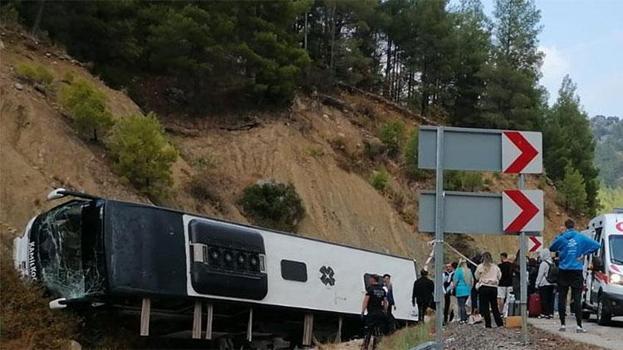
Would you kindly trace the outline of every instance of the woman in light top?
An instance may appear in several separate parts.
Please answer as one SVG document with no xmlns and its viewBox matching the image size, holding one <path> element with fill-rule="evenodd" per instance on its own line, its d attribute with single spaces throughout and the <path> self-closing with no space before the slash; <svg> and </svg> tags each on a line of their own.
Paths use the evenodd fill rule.
<svg viewBox="0 0 623 350">
<path fill-rule="evenodd" d="M 475 277 L 478 281 L 476 285 L 477 289 L 478 289 L 480 314 L 485 318 L 485 328 L 491 328 L 491 311 L 498 327 L 503 326 L 503 322 L 497 303 L 497 289 L 501 276 L 501 272 L 498 266 L 493 263 L 492 255 L 488 252 L 484 252 L 482 256 L 483 262 L 476 268 Z"/>
<path fill-rule="evenodd" d="M 459 311 L 460 317 L 460 323 L 462 324 L 468 322 L 468 316 L 466 310 L 466 302 L 471 293 L 471 291 L 473 284 L 473 277 L 471 271 L 468 267 L 465 260 L 461 259 L 457 268 L 454 274 L 453 280 L 453 284 L 458 304 Z"/>
</svg>

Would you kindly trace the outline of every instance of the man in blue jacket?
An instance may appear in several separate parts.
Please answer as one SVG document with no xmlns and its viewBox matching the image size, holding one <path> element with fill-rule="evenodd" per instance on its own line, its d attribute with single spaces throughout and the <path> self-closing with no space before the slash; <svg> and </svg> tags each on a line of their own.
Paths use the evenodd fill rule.
<svg viewBox="0 0 623 350">
<path fill-rule="evenodd" d="M 573 302 L 572 306 L 576 317 L 577 324 L 576 333 L 586 333 L 586 331 L 582 326 L 581 297 L 581 292 L 584 284 L 583 277 L 583 256 L 587 255 L 599 249 L 600 245 L 598 242 L 587 237 L 578 232 L 574 229 L 575 223 L 570 219 L 565 222 L 566 231 L 555 238 L 549 249 L 553 252 L 557 252 L 560 258 L 558 279 L 557 281 L 559 292 L 558 310 L 561 324 L 560 331 L 565 331 L 566 301 L 569 288 L 571 288 Z"/>
</svg>

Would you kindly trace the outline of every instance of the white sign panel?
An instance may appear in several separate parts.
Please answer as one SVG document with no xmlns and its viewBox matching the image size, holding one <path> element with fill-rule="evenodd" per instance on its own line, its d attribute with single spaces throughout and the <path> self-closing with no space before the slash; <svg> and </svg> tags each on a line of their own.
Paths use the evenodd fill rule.
<svg viewBox="0 0 623 350">
<path fill-rule="evenodd" d="M 505 233 L 530 232 L 539 232 L 543 231 L 544 225 L 544 217 L 543 192 L 539 190 L 505 190 L 502 196 L 502 220 Z"/>
<path fill-rule="evenodd" d="M 504 131 L 501 138 L 502 146 L 502 169 L 504 173 L 511 173 L 538 174 L 542 173 L 542 134 L 538 132 L 512 131 Z"/>
</svg>

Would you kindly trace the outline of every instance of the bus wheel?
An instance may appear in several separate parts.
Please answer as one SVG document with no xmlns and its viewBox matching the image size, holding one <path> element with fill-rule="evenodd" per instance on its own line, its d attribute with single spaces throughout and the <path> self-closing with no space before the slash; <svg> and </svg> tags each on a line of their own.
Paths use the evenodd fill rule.
<svg viewBox="0 0 623 350">
<path fill-rule="evenodd" d="M 597 309 L 597 321 L 599 325 L 606 325 L 610 322 L 611 318 L 611 315 L 607 307 L 605 298 L 602 295 L 599 299 Z"/>
</svg>

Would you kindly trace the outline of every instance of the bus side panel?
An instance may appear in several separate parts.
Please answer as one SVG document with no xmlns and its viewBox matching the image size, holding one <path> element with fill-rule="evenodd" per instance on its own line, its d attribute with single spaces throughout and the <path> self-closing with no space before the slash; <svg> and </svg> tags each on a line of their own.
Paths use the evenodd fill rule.
<svg viewBox="0 0 623 350">
<path fill-rule="evenodd" d="M 186 261 L 184 231 L 182 224 L 182 214 L 148 206 L 111 201 L 107 201 L 105 209 L 105 246 L 109 289 L 112 294 L 132 294 L 137 293 L 167 296 L 186 296 Z"/>
</svg>

